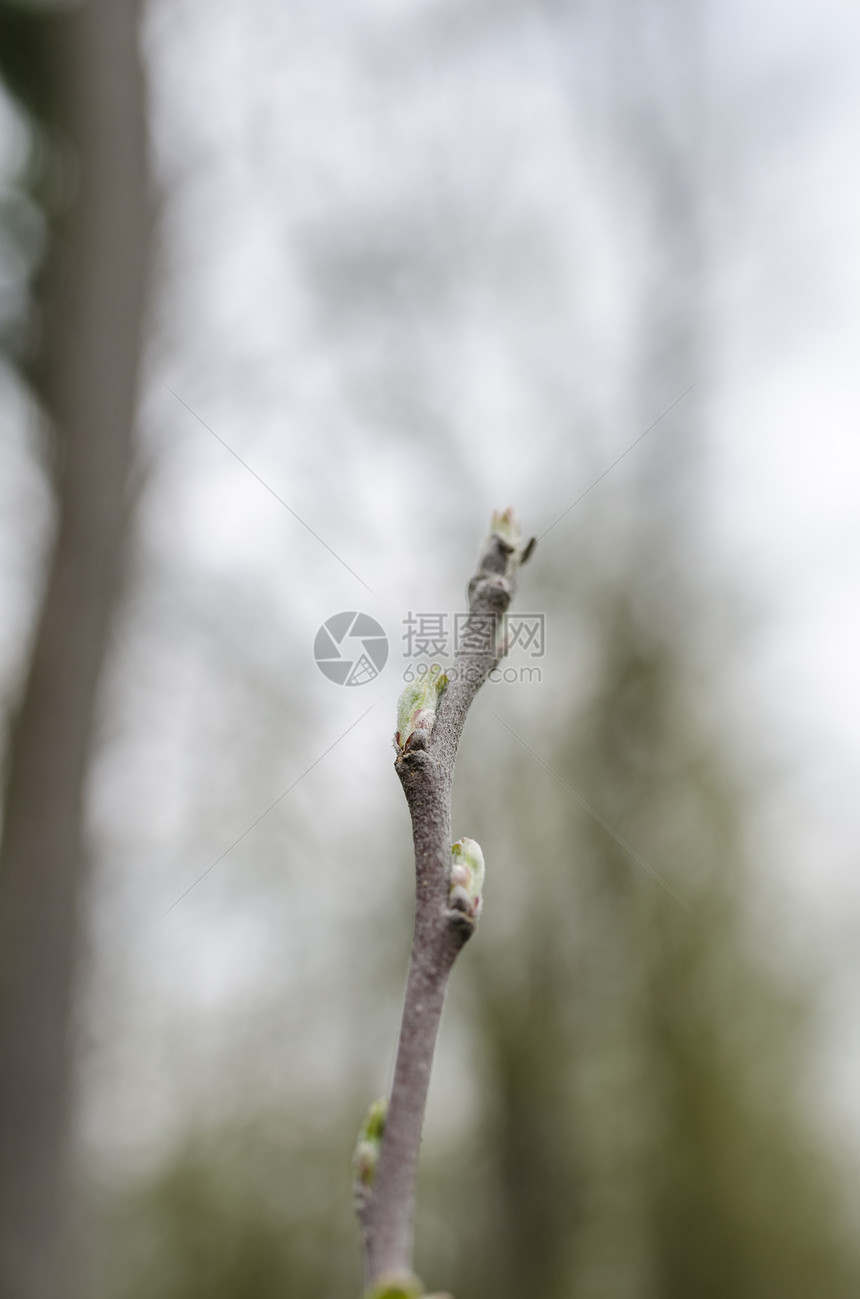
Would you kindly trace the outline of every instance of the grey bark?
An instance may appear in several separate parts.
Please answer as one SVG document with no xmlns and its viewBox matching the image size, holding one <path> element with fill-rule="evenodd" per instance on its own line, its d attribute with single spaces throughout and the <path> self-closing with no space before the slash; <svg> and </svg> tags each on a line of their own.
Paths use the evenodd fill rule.
<svg viewBox="0 0 860 1299">
<path fill-rule="evenodd" d="M 469 584 L 469 617 L 464 640 L 476 647 L 458 655 L 439 703 L 432 730 L 415 732 L 394 763 L 411 814 L 416 872 L 416 907 L 412 949 L 392 1088 L 380 1157 L 372 1189 L 361 1207 L 368 1285 L 385 1275 L 412 1271 L 415 1177 L 434 1050 L 449 976 L 456 957 L 475 929 L 475 921 L 449 905 L 451 853 L 451 796 L 456 755 L 470 704 L 501 656 L 493 629 L 507 609 L 514 591 L 517 565 L 524 555 L 494 531 L 484 544 L 476 572 Z"/>
<path fill-rule="evenodd" d="M 85 786 L 99 679 L 108 641 L 128 523 L 128 486 L 150 237 L 149 192 L 142 70 L 138 48 L 139 0 L 89 0 L 68 15 L 61 56 L 70 96 L 69 138 L 77 157 L 79 185 L 61 242 L 57 284 L 42 343 L 45 404 L 57 443 L 57 530 L 32 646 L 28 674 L 9 740 L 0 865 L 0 1294 L 11 1299 L 59 1299 L 73 1291 L 65 1243 L 68 1202 L 68 1154 L 73 1068 L 72 1026 L 87 862 L 84 828 Z"/>
</svg>

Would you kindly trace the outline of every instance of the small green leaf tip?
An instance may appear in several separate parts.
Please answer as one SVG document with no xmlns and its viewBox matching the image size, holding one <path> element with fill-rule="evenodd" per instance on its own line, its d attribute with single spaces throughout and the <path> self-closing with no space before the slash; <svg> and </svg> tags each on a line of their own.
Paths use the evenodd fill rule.
<svg viewBox="0 0 860 1299">
<path fill-rule="evenodd" d="M 461 911 L 476 921 L 480 917 L 482 906 L 482 896 L 485 874 L 485 866 L 483 854 L 479 844 L 470 838 L 464 837 L 452 845 L 452 855 L 449 890 L 449 904 L 452 909 Z"/>
<path fill-rule="evenodd" d="M 401 694 L 398 705 L 397 722 L 398 727 L 395 737 L 395 743 L 400 753 L 404 751 L 413 733 L 418 730 L 431 731 L 435 720 L 437 702 L 449 679 L 439 664 L 434 664 L 414 681 L 406 685 Z"/>
<path fill-rule="evenodd" d="M 377 1281 L 365 1294 L 365 1299 L 422 1299 L 425 1293 L 423 1285 L 417 1277 L 410 1273 L 397 1272 L 383 1275 Z"/>
<path fill-rule="evenodd" d="M 531 555 L 536 545 L 536 539 L 532 538 L 524 543 L 521 526 L 511 506 L 502 511 L 494 511 L 491 520 L 490 533 L 498 536 L 513 553 L 509 567 L 525 563 Z"/>
<path fill-rule="evenodd" d="M 494 511 L 491 520 L 491 531 L 497 533 L 515 549 L 520 543 L 522 538 L 521 529 L 511 506 L 502 511 Z"/>
<path fill-rule="evenodd" d="M 375 1101 L 371 1104 L 360 1129 L 358 1140 L 354 1155 L 354 1165 L 357 1184 L 366 1187 L 372 1186 L 375 1177 L 387 1115 L 388 1101 L 384 1098 Z"/>
</svg>

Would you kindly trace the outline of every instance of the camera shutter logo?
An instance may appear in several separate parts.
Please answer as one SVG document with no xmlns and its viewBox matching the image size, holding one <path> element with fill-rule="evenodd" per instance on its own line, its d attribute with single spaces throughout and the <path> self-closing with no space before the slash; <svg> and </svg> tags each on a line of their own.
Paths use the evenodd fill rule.
<svg viewBox="0 0 860 1299">
<path fill-rule="evenodd" d="M 353 611 L 345 611 L 330 617 L 318 630 L 314 643 L 314 657 L 321 672 L 334 683 L 352 687 L 366 684 L 377 677 L 387 662 L 389 651 L 388 639 L 382 626 L 372 617 L 364 613 Z"/>
</svg>

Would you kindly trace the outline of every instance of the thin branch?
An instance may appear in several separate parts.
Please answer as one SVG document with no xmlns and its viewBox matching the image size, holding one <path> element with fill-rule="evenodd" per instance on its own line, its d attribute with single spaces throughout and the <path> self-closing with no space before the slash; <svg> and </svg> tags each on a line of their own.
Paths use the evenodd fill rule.
<svg viewBox="0 0 860 1299">
<path fill-rule="evenodd" d="M 363 1232 L 368 1286 L 390 1276 L 409 1277 L 412 1265 L 415 1176 L 434 1049 L 449 976 L 458 953 L 474 932 L 481 901 L 476 891 L 470 904 L 463 888 L 452 888 L 451 797 L 455 760 L 467 713 L 474 697 L 504 653 L 499 631 L 514 590 L 518 565 L 531 546 L 524 548 L 511 511 L 494 515 L 490 533 L 483 544 L 476 571 L 468 585 L 469 612 L 461 651 L 447 677 L 428 678 L 424 694 L 407 700 L 411 723 L 397 733 L 398 754 L 395 764 L 411 813 L 416 869 L 416 908 L 412 950 L 392 1089 L 372 1181 L 356 1199 Z"/>
</svg>

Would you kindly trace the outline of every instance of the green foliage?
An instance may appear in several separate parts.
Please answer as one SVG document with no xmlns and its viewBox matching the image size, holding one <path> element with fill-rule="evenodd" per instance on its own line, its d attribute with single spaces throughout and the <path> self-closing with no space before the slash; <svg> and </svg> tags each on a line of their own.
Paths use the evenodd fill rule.
<svg viewBox="0 0 860 1299">
<path fill-rule="evenodd" d="M 357 1296 L 361 1291 L 359 1252 L 350 1196 L 346 1121 L 331 1124 L 328 1140 L 310 1139 L 290 1117 L 238 1128 L 230 1126 L 199 1134 L 169 1160 L 163 1171 L 124 1197 L 112 1197 L 105 1210 L 106 1241 L 93 1291 L 113 1299 L 220 1299 L 328 1299 L 334 1294 Z"/>
<path fill-rule="evenodd" d="M 5 85 L 28 114 L 42 127 L 52 132 L 60 130 L 68 108 L 62 43 L 67 22 L 62 5 L 41 5 L 19 0 L 3 0 L 0 4 L 0 75 Z"/>
<path fill-rule="evenodd" d="M 0 0 L 0 88 L 18 108 L 27 134 L 27 150 L 21 165 L 10 175 L 0 177 L 0 257 L 14 272 L 15 291 L 5 303 L 0 330 L 0 354 L 8 358 L 41 400 L 51 402 L 49 377 L 61 344 L 53 338 L 53 325 L 68 223 L 80 185 L 80 162 L 75 145 L 68 70 L 75 53 L 71 44 L 69 10 L 62 4 L 40 4 Z"/>
</svg>

